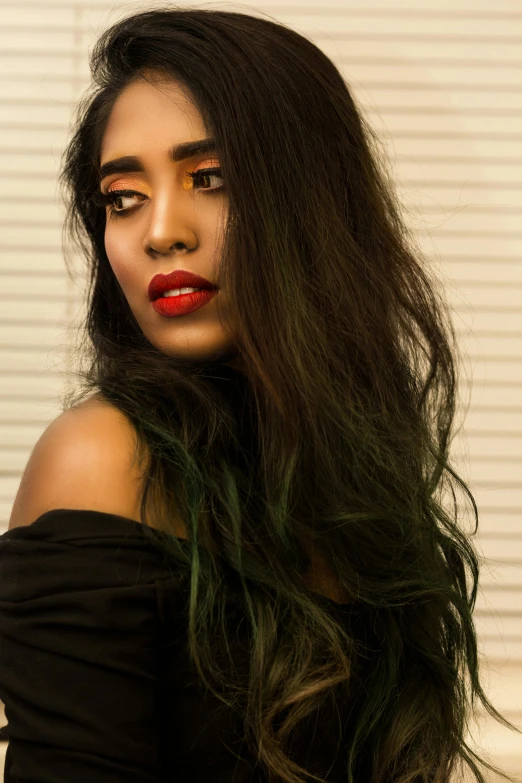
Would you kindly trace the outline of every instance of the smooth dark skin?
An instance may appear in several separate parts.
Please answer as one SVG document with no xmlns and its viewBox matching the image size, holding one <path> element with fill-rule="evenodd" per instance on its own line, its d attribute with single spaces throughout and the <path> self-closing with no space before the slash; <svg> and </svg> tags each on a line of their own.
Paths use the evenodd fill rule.
<svg viewBox="0 0 522 783">
<path fill-rule="evenodd" d="M 126 198 L 117 204 L 118 208 L 133 207 L 127 215 L 110 218 L 108 206 L 105 242 L 109 262 L 137 321 L 148 340 L 159 350 L 167 355 L 197 362 L 213 360 L 236 367 L 233 337 L 227 321 L 226 292 L 221 289 L 209 303 L 192 313 L 175 317 L 165 317 L 155 312 L 149 300 L 147 289 L 151 278 L 158 273 L 166 274 L 176 269 L 182 269 L 196 273 L 215 283 L 228 207 L 225 189 L 210 191 L 224 182 L 215 174 L 201 187 L 194 186 L 185 172 L 200 168 L 220 166 L 216 153 L 207 153 L 175 163 L 169 156 L 168 149 L 179 143 L 204 139 L 209 136 L 198 110 L 179 84 L 152 73 L 147 73 L 153 83 L 140 79 L 130 84 L 116 100 L 102 140 L 99 165 L 123 156 L 135 156 L 141 159 L 145 172 L 109 175 L 101 181 L 101 189 L 120 188 L 120 184 L 144 194 Z"/>
</svg>

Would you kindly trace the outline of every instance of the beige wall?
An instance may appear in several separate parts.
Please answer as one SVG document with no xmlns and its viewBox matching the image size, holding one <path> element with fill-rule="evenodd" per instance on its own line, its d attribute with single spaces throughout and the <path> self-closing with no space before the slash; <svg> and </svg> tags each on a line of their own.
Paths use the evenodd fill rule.
<svg viewBox="0 0 522 783">
<path fill-rule="evenodd" d="M 311 38 L 336 62 L 349 81 L 353 93 L 385 140 L 409 220 L 445 283 L 464 357 L 461 399 L 470 411 L 459 410 L 464 431 L 455 443 L 455 460 L 474 494 L 480 513 L 479 547 L 486 561 L 475 615 L 488 676 L 488 692 L 497 707 L 522 728 L 522 24 L 521 0 L 330 0 L 326 3 L 287 0 L 283 3 L 206 3 L 202 7 L 266 12 Z M 81 311 L 81 280 L 75 286 L 66 276 L 61 253 L 61 212 L 56 193 L 56 171 L 72 111 L 88 77 L 87 53 L 99 31 L 124 14 L 156 3 L 50 0 L 0 2 L 0 533 L 6 529 L 13 501 L 30 451 L 48 422 L 60 412 L 58 394 L 69 385 L 68 365 L 74 320 Z M 492 759 L 522 776 L 522 738 L 487 719 L 479 743 L 490 750 Z"/>
</svg>

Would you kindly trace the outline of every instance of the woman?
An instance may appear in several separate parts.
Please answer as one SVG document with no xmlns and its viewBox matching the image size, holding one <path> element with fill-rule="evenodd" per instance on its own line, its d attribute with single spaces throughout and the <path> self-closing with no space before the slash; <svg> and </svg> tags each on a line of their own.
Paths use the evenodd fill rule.
<svg viewBox="0 0 522 783">
<path fill-rule="evenodd" d="M 450 466 L 448 451 L 456 397 L 456 341 L 447 307 L 405 227 L 383 155 L 335 66 L 316 46 L 292 30 L 267 19 L 224 11 L 164 9 L 131 15 L 102 34 L 92 55 L 93 90 L 80 105 L 75 133 L 66 151 L 62 178 L 69 204 L 68 228 L 91 265 L 82 389 L 38 441 L 28 464 L 1 547 L 0 690 L 8 721 L 7 781 L 261 781 L 352 781 L 360 783 L 446 783 L 467 765 L 477 781 L 485 781 L 478 764 L 491 768 L 464 741 L 473 695 L 499 720 L 510 726 L 488 701 L 479 682 L 473 611 L 479 562 L 469 538 L 443 507 L 436 492 L 454 478 L 477 509 L 471 492 Z"/>
</svg>

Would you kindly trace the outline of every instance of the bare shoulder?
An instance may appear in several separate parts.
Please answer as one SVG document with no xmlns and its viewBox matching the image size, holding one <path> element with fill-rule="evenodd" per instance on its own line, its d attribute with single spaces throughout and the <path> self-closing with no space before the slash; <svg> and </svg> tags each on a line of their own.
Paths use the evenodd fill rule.
<svg viewBox="0 0 522 783">
<path fill-rule="evenodd" d="M 135 464 L 137 438 L 135 430 L 125 415 L 101 395 L 94 395 L 57 416 L 47 427 L 35 445 L 27 464 L 15 499 L 9 524 L 9 529 L 30 524 L 47 511 L 59 508 L 86 509 L 122 515 L 136 521 L 141 521 L 139 511 L 141 496 L 142 467 Z"/>
<path fill-rule="evenodd" d="M 74 405 L 63 413 L 82 411 L 86 409 L 95 409 L 100 410 L 102 409 L 111 410 L 116 413 L 122 415 L 120 411 L 104 396 L 102 392 L 97 392 L 87 397 L 80 402 Z"/>
</svg>

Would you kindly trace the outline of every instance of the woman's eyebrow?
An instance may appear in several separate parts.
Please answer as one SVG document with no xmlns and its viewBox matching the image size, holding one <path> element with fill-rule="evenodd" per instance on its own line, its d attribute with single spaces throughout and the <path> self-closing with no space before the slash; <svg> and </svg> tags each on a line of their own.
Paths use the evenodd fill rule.
<svg viewBox="0 0 522 783">
<path fill-rule="evenodd" d="M 210 152 L 215 152 L 216 148 L 215 140 L 211 138 L 182 143 L 169 149 L 168 155 L 174 162 L 178 162 L 187 158 L 200 154 Z M 107 162 L 100 166 L 99 173 L 99 181 L 112 174 L 119 173 L 131 173 L 142 172 L 145 170 L 143 164 L 139 158 L 135 156 L 124 156 Z"/>
</svg>

